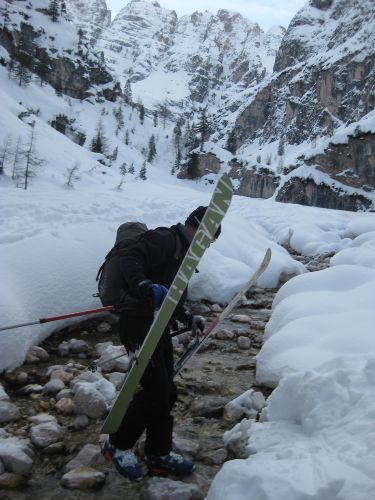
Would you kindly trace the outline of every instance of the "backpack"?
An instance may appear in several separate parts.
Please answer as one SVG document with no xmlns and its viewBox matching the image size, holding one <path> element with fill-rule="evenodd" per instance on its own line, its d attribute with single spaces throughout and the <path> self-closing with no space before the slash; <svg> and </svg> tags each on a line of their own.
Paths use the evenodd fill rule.
<svg viewBox="0 0 375 500">
<path fill-rule="evenodd" d="M 99 269 L 97 275 L 96 280 L 98 283 L 98 295 L 103 306 L 117 305 L 121 302 L 124 296 L 123 281 L 122 274 L 120 268 L 120 260 L 123 252 L 138 241 L 142 234 L 148 230 L 147 226 L 143 223 L 139 222 L 127 222 L 119 226 L 114 246 L 106 256 L 104 262 Z"/>
</svg>

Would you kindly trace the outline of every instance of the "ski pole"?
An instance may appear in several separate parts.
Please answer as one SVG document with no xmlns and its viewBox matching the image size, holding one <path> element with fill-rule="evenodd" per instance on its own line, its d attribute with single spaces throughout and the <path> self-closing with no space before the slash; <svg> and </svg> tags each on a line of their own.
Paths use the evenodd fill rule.
<svg viewBox="0 0 375 500">
<path fill-rule="evenodd" d="M 93 309 L 82 311 L 66 314 L 58 316 L 49 317 L 40 319 L 35 321 L 12 325 L 4 327 L 0 327 L 0 331 L 2 331 L 19 328 L 21 327 L 28 326 L 50 322 L 81 316 L 86 315 L 102 312 L 108 311 L 115 310 L 115 305 L 103 307 L 101 308 Z"/>
</svg>

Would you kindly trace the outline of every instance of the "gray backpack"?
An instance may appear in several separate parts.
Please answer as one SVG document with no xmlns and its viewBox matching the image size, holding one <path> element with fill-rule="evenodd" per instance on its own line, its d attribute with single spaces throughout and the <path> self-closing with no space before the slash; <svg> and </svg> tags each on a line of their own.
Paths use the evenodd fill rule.
<svg viewBox="0 0 375 500">
<path fill-rule="evenodd" d="M 145 233 L 148 229 L 144 223 L 138 222 L 127 222 L 119 226 L 114 247 L 111 250 L 106 256 L 104 262 L 99 269 L 96 279 L 98 283 L 98 295 L 104 307 L 105 306 L 116 305 L 120 303 L 124 297 L 123 280 L 120 268 L 120 260 L 124 251 L 136 243 L 143 233 Z"/>
</svg>

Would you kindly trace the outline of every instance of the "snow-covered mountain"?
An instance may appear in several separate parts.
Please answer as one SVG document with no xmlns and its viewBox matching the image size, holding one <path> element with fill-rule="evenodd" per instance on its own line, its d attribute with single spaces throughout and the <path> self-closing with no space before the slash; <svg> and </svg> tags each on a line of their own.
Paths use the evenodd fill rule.
<svg viewBox="0 0 375 500">
<path fill-rule="evenodd" d="M 293 19 L 281 44 L 276 59 L 272 77 L 264 79 L 257 88 L 250 88 L 227 106 L 238 110 L 232 117 L 228 127 L 228 117 L 223 115 L 223 126 L 216 138 L 236 155 L 232 173 L 240 179 L 240 191 L 251 195 L 264 196 L 254 178 L 261 169 L 262 187 L 266 184 L 268 196 L 274 194 L 278 200 L 338 208 L 354 209 L 369 206 L 374 198 L 375 176 L 374 168 L 375 130 L 374 100 L 375 80 L 375 4 L 371 1 L 311 0 Z M 268 178 L 264 176 L 266 167 Z"/>
<path fill-rule="evenodd" d="M 219 171 L 229 171 L 234 179 L 238 194 L 327 207 L 353 210 L 372 208 L 375 199 L 374 142 L 375 119 L 374 112 L 374 37 L 375 7 L 372 1 L 311 0 L 297 13 L 286 32 L 283 27 L 275 27 L 264 33 L 258 25 L 233 12 L 221 9 L 215 14 L 204 12 L 178 18 L 175 11 L 166 9 L 156 2 L 133 0 L 125 6 L 112 22 L 105 0 L 36 0 L 29 2 L 14 0 L 0 7 L 3 21 L 0 31 L 0 58 L 3 78 L 10 77 L 14 84 L 9 92 L 9 81 L 2 86 L 10 99 L 22 104 L 27 110 L 39 108 L 39 119 L 63 133 L 89 152 L 97 129 L 106 132 L 106 151 L 100 161 L 118 167 L 126 160 L 137 158 L 138 171 L 145 160 L 149 167 L 158 164 L 167 172 L 179 170 L 179 178 L 203 177 L 210 182 Z M 58 94 L 49 100 L 36 93 L 37 82 Z M 29 73 L 24 83 L 17 72 L 22 65 Z M 150 155 L 150 140 L 156 144 L 157 154 Z M 54 5 L 57 9 L 56 19 L 52 19 Z M 8 135 L 3 131 L 0 141 Z M 131 94 L 123 95 L 126 87 Z"/>
</svg>

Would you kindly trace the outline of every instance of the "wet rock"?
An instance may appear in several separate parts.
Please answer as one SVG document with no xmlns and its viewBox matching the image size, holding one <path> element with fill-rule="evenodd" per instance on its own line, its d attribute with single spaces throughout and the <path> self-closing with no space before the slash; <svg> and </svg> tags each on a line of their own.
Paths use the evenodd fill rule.
<svg viewBox="0 0 375 500">
<path fill-rule="evenodd" d="M 208 462 L 215 465 L 220 465 L 224 463 L 226 459 L 228 454 L 226 449 L 225 448 L 221 448 L 211 452 L 208 457 Z"/>
<path fill-rule="evenodd" d="M 110 372 L 115 371 L 124 373 L 128 370 L 130 361 L 123 346 L 116 346 L 112 345 L 105 348 L 100 357 L 96 362 L 103 372 Z"/>
<path fill-rule="evenodd" d="M 185 439 L 174 435 L 173 440 L 173 450 L 177 453 L 182 455 L 188 458 L 193 459 L 197 454 L 200 448 L 199 442 Z"/>
<path fill-rule="evenodd" d="M 9 397 L 1 383 L 0 384 L 0 401 L 9 401 Z"/>
<path fill-rule="evenodd" d="M 69 346 L 68 342 L 64 341 L 58 346 L 58 352 L 61 357 L 64 357 L 69 356 L 70 352 Z"/>
<path fill-rule="evenodd" d="M 211 307 L 211 311 L 214 312 L 218 313 L 222 312 L 223 308 L 218 304 L 213 304 Z"/>
<path fill-rule="evenodd" d="M 107 333 L 111 330 L 111 326 L 108 322 L 104 321 L 105 322 L 101 322 L 96 328 L 97 332 L 102 333 Z"/>
<path fill-rule="evenodd" d="M 74 377 L 74 375 L 69 371 L 67 371 L 67 367 L 60 365 L 56 365 L 51 367 L 47 370 L 47 377 L 48 375 L 50 379 L 60 379 L 65 384 L 70 382 Z"/>
<path fill-rule="evenodd" d="M 73 396 L 73 392 L 71 389 L 63 388 L 56 396 L 56 400 L 58 401 L 63 398 L 72 398 Z"/>
<path fill-rule="evenodd" d="M 200 314 L 207 314 L 211 312 L 211 308 L 206 305 L 202 303 L 193 303 L 191 307 L 191 314 L 195 314 L 193 315 Z"/>
<path fill-rule="evenodd" d="M 237 339 L 237 344 L 239 349 L 244 349 L 242 350 L 250 349 L 251 345 L 251 339 L 247 337 L 241 336 L 240 335 Z"/>
<path fill-rule="evenodd" d="M 90 443 L 89 443 L 84 446 L 76 456 L 76 457 L 66 464 L 64 470 L 67 471 L 84 467 L 90 467 L 95 466 L 98 462 L 101 456 L 101 451 L 99 446 L 96 446 Z"/>
<path fill-rule="evenodd" d="M 148 500 L 199 500 L 204 498 L 204 495 L 197 484 L 191 484 L 164 478 L 152 478 L 149 482 L 147 493 L 145 497 Z"/>
<path fill-rule="evenodd" d="M 236 314 L 231 316 L 231 321 L 239 323 L 251 323 L 252 320 L 251 320 L 250 316 L 249 316 L 242 314 Z"/>
<path fill-rule="evenodd" d="M 85 429 L 89 423 L 89 420 L 87 416 L 85 415 L 78 415 L 80 416 L 76 417 L 72 424 L 72 429 L 73 427 L 76 431 L 77 430 Z"/>
<path fill-rule="evenodd" d="M 74 469 L 70 471 L 63 476 L 61 480 L 61 485 L 67 488 L 84 490 L 96 488 L 100 487 L 104 484 L 105 480 L 105 474 L 96 470 L 92 468 L 86 467 L 81 467 L 83 468 Z"/>
<path fill-rule="evenodd" d="M 76 384 L 74 391 L 75 392 L 74 399 L 74 403 L 77 413 L 80 414 L 85 415 L 91 418 L 103 418 L 107 415 L 108 411 L 106 401 L 102 393 L 96 389 L 94 384 L 84 383 Z"/>
<path fill-rule="evenodd" d="M 89 345 L 84 340 L 78 339 L 71 339 L 69 342 L 69 348 L 70 352 L 75 354 L 86 353 L 89 349 Z"/>
<path fill-rule="evenodd" d="M 26 384 L 28 380 L 28 376 L 26 372 L 22 370 L 11 368 L 13 369 L 9 369 L 4 372 L 4 378 L 9 384 L 17 386 L 21 386 Z"/>
<path fill-rule="evenodd" d="M 75 413 L 75 406 L 73 400 L 70 398 L 61 398 L 55 405 L 56 410 L 61 413 L 65 415 L 71 415 Z"/>
<path fill-rule="evenodd" d="M 8 401 L 0 401 L 0 423 L 3 424 L 13 421 L 19 420 L 21 418 L 21 414 L 17 406 L 13 404 Z"/>
<path fill-rule="evenodd" d="M 113 372 L 108 375 L 108 377 L 109 381 L 115 386 L 116 390 L 119 390 L 121 387 L 125 377 L 125 374 L 123 373 L 117 372 Z"/>
<path fill-rule="evenodd" d="M 38 448 L 44 448 L 48 446 L 61 440 L 63 436 L 64 432 L 62 427 L 55 421 L 50 421 L 33 426 L 30 431 L 31 439 L 32 443 Z"/>
<path fill-rule="evenodd" d="M 21 475 L 9 472 L 6 472 L 0 475 L 0 488 L 15 489 L 21 487 L 26 481 L 25 477 Z M 4 496 L 4 497 L 5 500 L 10 497 Z"/>
<path fill-rule="evenodd" d="M 29 384 L 25 386 L 16 391 L 17 394 L 21 395 L 25 395 L 38 394 L 42 392 L 43 388 L 43 386 L 38 384 Z"/>
<path fill-rule="evenodd" d="M 4 473 L 5 472 L 5 468 L 4 464 L 0 458 L 0 475 Z"/>
<path fill-rule="evenodd" d="M 0 458 L 7 472 L 23 475 L 27 475 L 31 470 L 33 463 L 33 452 L 29 445 L 29 440 L 21 439 L 14 437 L 8 437 L 10 438 L 0 439 Z"/>
<path fill-rule="evenodd" d="M 234 332 L 228 329 L 220 329 L 222 330 L 218 330 L 215 335 L 216 339 L 221 340 L 230 340 L 234 339 L 236 335 L 235 334 Z"/>
<path fill-rule="evenodd" d="M 207 418 L 213 418 L 220 419 L 222 416 L 226 399 L 224 398 L 214 398 L 206 396 L 203 400 L 197 399 L 194 400 L 190 408 L 191 414 L 195 416 Z"/>
<path fill-rule="evenodd" d="M 38 425 L 43 423 L 52 422 L 57 422 L 55 417 L 49 414 L 45 413 L 39 413 L 38 415 L 32 416 L 28 419 L 35 425 Z"/>
<path fill-rule="evenodd" d="M 35 346 L 31 346 L 27 353 L 25 360 L 26 363 L 38 363 L 47 361 L 49 359 L 49 355 L 47 351 L 41 347 L 39 346 L 33 345 Z"/>
<path fill-rule="evenodd" d="M 57 442 L 48 446 L 42 450 L 44 454 L 50 455 L 61 454 L 65 452 L 66 448 L 64 443 L 62 442 Z"/>
<path fill-rule="evenodd" d="M 95 346 L 95 350 L 98 356 L 102 356 L 101 355 L 106 349 L 108 347 L 113 345 L 113 342 L 109 341 L 107 342 L 97 343 Z"/>
<path fill-rule="evenodd" d="M 52 395 L 56 394 L 66 387 L 63 381 L 59 378 L 52 378 L 49 382 L 44 385 L 42 393 L 47 394 L 52 394 Z"/>
</svg>

